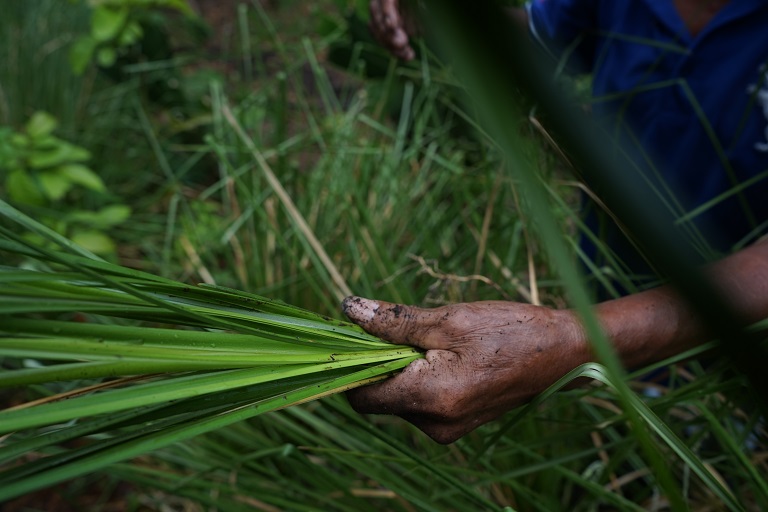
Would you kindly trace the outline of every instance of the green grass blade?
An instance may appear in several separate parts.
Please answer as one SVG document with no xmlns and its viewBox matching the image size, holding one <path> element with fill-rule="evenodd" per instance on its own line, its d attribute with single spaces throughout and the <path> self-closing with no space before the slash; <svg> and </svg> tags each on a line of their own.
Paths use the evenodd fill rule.
<svg viewBox="0 0 768 512">
<path fill-rule="evenodd" d="M 82 475 L 98 470 L 110 464 L 134 457 L 233 423 L 294 404 L 316 399 L 326 395 L 339 392 L 384 376 L 409 364 L 411 360 L 400 360 L 377 366 L 306 388 L 291 391 L 276 397 L 184 425 L 149 434 L 84 457 L 63 466 L 56 467 L 39 475 L 34 475 L 0 488 L 0 502 L 14 497 Z"/>
</svg>

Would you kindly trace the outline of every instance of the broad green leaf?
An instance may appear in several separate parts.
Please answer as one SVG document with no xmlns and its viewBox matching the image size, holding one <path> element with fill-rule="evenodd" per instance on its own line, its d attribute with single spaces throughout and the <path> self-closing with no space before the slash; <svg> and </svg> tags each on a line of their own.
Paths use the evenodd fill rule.
<svg viewBox="0 0 768 512">
<path fill-rule="evenodd" d="M 97 49 L 96 60 L 99 65 L 106 68 L 113 66 L 116 61 L 117 57 L 117 52 L 115 48 L 108 46 Z"/>
<path fill-rule="evenodd" d="M 95 41 L 101 43 L 107 42 L 117 37 L 128 19 L 129 11 L 127 7 L 123 7 L 100 5 L 95 8 L 92 15 L 91 26 L 91 34 Z"/>
<path fill-rule="evenodd" d="M 98 43 L 92 36 L 85 36 L 80 38 L 74 43 L 70 49 L 68 56 L 70 66 L 75 74 L 80 75 L 84 73 L 91 61 L 98 44 Z"/>
<path fill-rule="evenodd" d="M 127 25 L 121 32 L 118 39 L 118 45 L 121 47 L 128 46 L 135 43 L 140 40 L 143 36 L 143 30 L 140 24 L 135 21 L 130 21 Z"/>
<path fill-rule="evenodd" d="M 94 228 L 105 229 L 123 222 L 130 217 L 131 210 L 128 206 L 122 205 L 112 205 L 95 212 L 89 211 L 77 211 L 67 216 L 68 221 L 87 225 Z"/>
<path fill-rule="evenodd" d="M 18 169 L 9 173 L 5 182 L 6 190 L 10 198 L 15 201 L 21 203 L 39 206 L 45 204 L 45 198 L 37 183 L 30 176 L 25 170 Z"/>
<path fill-rule="evenodd" d="M 45 196 L 50 200 L 55 202 L 63 198 L 66 194 L 73 186 L 73 182 L 55 170 L 48 171 L 43 171 L 38 174 L 38 180 Z"/>
<path fill-rule="evenodd" d="M 20 133 L 12 132 L 8 139 L 11 144 L 17 148 L 23 149 L 29 147 L 31 144 L 30 136 L 25 133 Z M 1 139 L 4 133 L 0 133 L 0 137 Z"/>
<path fill-rule="evenodd" d="M 131 208 L 125 205 L 111 205 L 101 209 L 98 213 L 99 221 L 101 224 L 107 227 L 119 224 L 127 220 L 131 214 Z"/>
<path fill-rule="evenodd" d="M 56 129 L 58 122 L 55 117 L 45 112 L 39 111 L 34 113 L 25 126 L 26 133 L 33 139 L 40 138 L 51 134 Z"/>
<path fill-rule="evenodd" d="M 56 168 L 56 171 L 71 182 L 77 184 L 94 191 L 102 192 L 106 190 L 103 182 L 97 174 L 89 168 L 81 164 L 65 164 Z"/>
<path fill-rule="evenodd" d="M 64 141 L 60 141 L 53 149 L 43 150 L 36 150 L 32 152 L 27 161 L 30 167 L 35 169 L 39 169 L 66 164 L 72 162 L 81 162 L 90 159 L 91 155 L 87 150 Z"/>
<path fill-rule="evenodd" d="M 55 149 L 61 145 L 64 141 L 52 134 L 49 134 L 38 137 L 29 140 L 28 146 L 30 151 L 45 150 L 51 150 Z"/>
<path fill-rule="evenodd" d="M 102 232 L 93 230 L 77 230 L 72 234 L 71 238 L 73 242 L 91 252 L 104 255 L 113 253 L 116 249 L 114 241 L 107 235 Z"/>
</svg>

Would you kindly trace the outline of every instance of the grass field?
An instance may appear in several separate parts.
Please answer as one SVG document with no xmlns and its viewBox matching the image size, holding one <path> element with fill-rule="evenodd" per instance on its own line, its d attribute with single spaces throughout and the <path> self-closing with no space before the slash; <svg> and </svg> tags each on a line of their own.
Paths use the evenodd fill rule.
<svg viewBox="0 0 768 512">
<path fill-rule="evenodd" d="M 93 417 L 51 402 L 56 429 L 45 424 L 45 411 L 29 422 L 11 407 L 28 400 L 45 399 L 95 384 L 106 375 L 14 381 L 14 372 L 52 367 L 59 351 L 70 350 L 69 361 L 91 361 L 73 339 L 111 336 L 112 329 L 206 326 L 206 336 L 237 328 L 242 335 L 258 334 L 261 325 L 221 312 L 252 298 L 228 287 L 309 310 L 274 305 L 293 327 L 311 321 L 313 336 L 342 320 L 338 302 L 349 293 L 422 306 L 486 299 L 512 300 L 561 307 L 582 303 L 610 278 L 632 289 L 621 265 L 590 269 L 592 280 L 562 271 L 565 264 L 579 270 L 580 187 L 567 163 L 539 128 L 532 100 L 505 127 L 516 134 L 513 150 L 479 119 L 483 106 L 466 102 L 461 74 L 424 46 L 414 64 L 397 63 L 373 43 L 365 29 L 365 9 L 353 2 L 194 3 L 208 18 L 193 21 L 174 11 L 144 12 L 145 38 L 138 49 L 132 46 L 108 70 L 91 64 L 81 76 L 72 72 L 67 51 L 88 28 L 90 11 L 84 3 L 18 2 L 0 22 L 0 56 L 9 64 L 0 69 L 0 124 L 18 135 L 37 110 L 57 118 L 56 136 L 89 151 L 86 166 L 100 176 L 103 190 L 75 181 L 63 195 L 28 204 L 12 201 L 6 178 L 13 170 L 0 166 L 0 197 L 28 217 L 13 223 L 13 208 L 3 206 L 0 323 L 19 316 L 92 325 L 100 334 L 51 335 L 47 351 L 12 341 L 14 328 L 2 327 L 0 394 L 8 421 L 19 421 L 19 430 L 3 426 L 0 441 L 0 488 L 8 510 L 169 510 L 543 510 L 702 510 L 768 510 L 766 439 L 763 419 L 750 403 L 747 380 L 724 362 L 680 362 L 704 352 L 707 346 L 626 376 L 609 365 L 589 365 L 564 378 L 559 387 L 584 374 L 593 384 L 568 392 L 551 392 L 449 446 L 440 446 L 398 418 L 357 416 L 341 396 L 296 392 L 320 383 L 328 393 L 345 389 L 350 373 L 338 366 L 315 380 L 308 372 L 268 390 L 253 383 L 227 392 L 244 363 L 204 368 L 188 366 L 196 338 L 167 344 L 174 366 L 152 366 L 163 351 L 131 346 L 154 381 L 138 382 L 181 393 L 151 404 L 149 391 L 132 387 L 92 394 Z M 240 413 L 272 392 L 288 394 L 298 405 L 258 415 Z M 347 325 L 318 358 L 338 364 L 338 345 L 372 342 Z M 93 242 L 103 262 L 72 248 L 36 223 L 51 227 L 61 235 Z M 182 293 L 200 283 L 208 285 L 187 303 L 157 298 L 156 293 Z M 206 342 L 244 357 L 238 338 L 202 338 Z M 89 307 L 77 289 L 84 281 L 95 289 L 88 294 L 120 307 Z M 220 407 L 188 395 L 205 385 L 216 389 Z M 369 379 L 385 372 L 366 358 L 358 363 Z M 39 285 L 29 270 L 52 272 Z M 52 312 L 51 298 L 72 302 Z M 294 332 L 281 324 L 282 342 Z M 44 181 L 36 167 L 23 171 Z M 119 396 L 126 396 L 126 408 L 117 410 Z"/>
</svg>

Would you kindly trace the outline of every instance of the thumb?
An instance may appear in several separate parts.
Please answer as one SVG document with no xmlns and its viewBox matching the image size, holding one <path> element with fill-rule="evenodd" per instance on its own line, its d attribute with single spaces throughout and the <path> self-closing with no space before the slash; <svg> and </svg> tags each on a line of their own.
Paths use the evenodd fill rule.
<svg viewBox="0 0 768 512">
<path fill-rule="evenodd" d="M 432 330 L 435 326 L 435 310 L 426 309 L 381 301 L 372 300 L 354 296 L 349 296 L 342 301 L 342 310 L 349 319 L 360 326 L 369 333 L 393 343 L 406 344 L 427 350 L 440 348 L 439 337 L 432 335 Z"/>
</svg>

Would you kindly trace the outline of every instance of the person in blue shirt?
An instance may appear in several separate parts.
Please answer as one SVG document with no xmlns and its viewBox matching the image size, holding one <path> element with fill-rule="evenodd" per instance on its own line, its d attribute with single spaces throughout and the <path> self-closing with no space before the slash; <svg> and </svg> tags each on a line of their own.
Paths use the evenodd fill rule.
<svg viewBox="0 0 768 512">
<path fill-rule="evenodd" d="M 663 195 L 672 190 L 661 204 L 668 204 L 691 236 L 697 236 L 707 257 L 727 254 L 732 247 L 745 247 L 710 264 L 706 269 L 720 290 L 748 322 L 768 318 L 768 242 L 759 240 L 768 223 L 768 9 L 764 0 L 534 0 L 511 14 L 538 43 L 556 56 L 567 47 L 570 67 L 593 74 L 593 115 L 603 120 L 622 142 L 629 142 L 635 162 Z M 578 316 L 571 310 L 500 301 L 474 302 L 427 309 L 349 296 L 341 306 L 349 318 L 376 336 L 425 349 L 426 355 L 389 380 L 349 392 L 349 400 L 358 412 L 396 414 L 411 422 L 440 443 L 452 442 L 479 426 L 530 400 L 574 367 L 594 359 Z M 708 340 L 709 332 L 670 287 L 662 286 L 595 304 L 595 314 L 626 367 L 639 367 L 675 354 Z M 396 0 L 371 1 L 371 26 L 377 38 L 399 58 L 414 58 Z M 601 226 L 600 215 L 589 213 L 592 227 L 599 228 L 616 254 L 632 269 L 643 266 L 616 228 Z M 725 233 L 719 239 L 710 233 Z"/>
<path fill-rule="evenodd" d="M 766 119 L 764 98 L 768 90 L 768 3 L 761 0 L 654 1 L 538 0 L 526 5 L 531 36 L 553 53 L 566 46 L 574 64 L 591 73 L 593 88 L 592 114 L 622 140 L 624 149 L 632 151 L 640 171 L 649 179 L 673 215 L 680 220 L 681 231 L 688 234 L 709 259 L 729 252 L 733 246 L 750 244 L 763 232 L 768 218 L 768 180 L 763 176 L 768 170 L 768 154 L 765 143 Z M 615 225 L 593 207 L 587 217 L 588 225 L 606 241 L 631 272 L 649 271 Z M 587 253 L 600 265 L 599 255 L 587 244 Z"/>
</svg>

